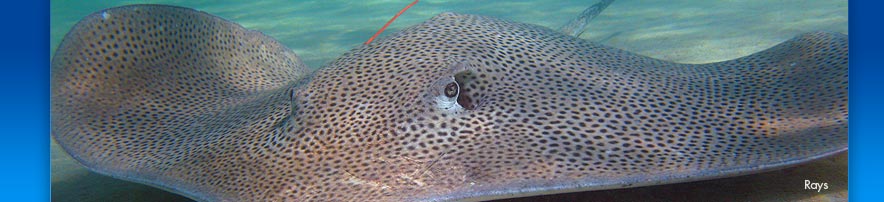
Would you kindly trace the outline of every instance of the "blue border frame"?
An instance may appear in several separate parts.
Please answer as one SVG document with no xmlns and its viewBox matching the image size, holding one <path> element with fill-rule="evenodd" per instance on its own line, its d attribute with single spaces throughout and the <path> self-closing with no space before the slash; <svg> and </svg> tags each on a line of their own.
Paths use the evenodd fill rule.
<svg viewBox="0 0 884 202">
<path fill-rule="evenodd" d="M 3 88 L 0 103 L 3 115 L 0 121 L 2 127 L 0 153 L 4 155 L 3 161 L 4 165 L 0 167 L 0 171 L 4 177 L 0 179 L 0 189 L 5 193 L 3 201 L 49 201 L 49 123 L 49 91 L 48 87 L 49 55 L 48 45 L 49 35 L 49 1 L 6 1 L 0 16 L 3 21 L 4 29 L 0 34 L 4 40 L 0 54 L 3 58 L 2 73 L 0 73 L 0 84 Z"/>
<path fill-rule="evenodd" d="M 4 166 L 0 166 L 0 172 L 5 177 L 0 179 L 0 185 L 4 193 L 13 193 L 4 196 L 4 201 L 49 201 L 49 144 L 48 83 L 49 53 L 47 49 L 49 37 L 49 1 L 5 1 L 4 11 L 0 13 L 0 19 L 4 19 L 4 31 L 0 32 L 5 42 L 1 54 L 5 60 L 4 71 L 0 75 L 0 83 L 4 88 L 0 104 L 3 114 L 1 121 L 3 131 L 0 152 L 4 157 Z M 880 59 L 884 56 L 881 34 L 882 7 L 880 1 L 868 1 L 850 0 L 849 5 L 849 23 L 851 47 L 850 66 L 850 103 L 851 107 L 849 172 L 850 198 L 856 201 L 871 201 L 880 196 L 882 191 L 878 189 L 881 181 L 880 172 L 884 171 L 884 163 L 879 160 L 877 149 L 884 141 L 884 135 L 880 135 L 882 126 L 880 103 L 884 103 L 881 93 L 882 72 Z"/>
<path fill-rule="evenodd" d="M 850 0 L 848 15 L 850 46 L 850 107 L 849 144 L 850 148 L 849 157 L 849 186 L 850 198 L 854 201 L 872 201 L 881 197 L 880 185 L 884 162 L 880 162 L 882 157 L 878 155 L 884 139 L 882 135 L 882 110 L 879 105 L 884 102 L 881 88 L 882 78 L 881 60 L 884 55 L 882 48 L 884 44 L 880 39 L 881 33 L 882 6 L 880 1 L 868 1 Z"/>
</svg>

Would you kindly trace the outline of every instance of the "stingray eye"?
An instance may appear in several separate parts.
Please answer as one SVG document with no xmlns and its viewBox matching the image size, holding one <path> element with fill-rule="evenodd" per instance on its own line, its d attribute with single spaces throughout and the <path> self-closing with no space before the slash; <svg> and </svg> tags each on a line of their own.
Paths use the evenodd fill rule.
<svg viewBox="0 0 884 202">
<path fill-rule="evenodd" d="M 445 86 L 444 92 L 445 96 L 450 97 L 448 98 L 453 98 L 458 95 L 459 91 L 459 87 L 456 82 L 451 82 Z"/>
</svg>

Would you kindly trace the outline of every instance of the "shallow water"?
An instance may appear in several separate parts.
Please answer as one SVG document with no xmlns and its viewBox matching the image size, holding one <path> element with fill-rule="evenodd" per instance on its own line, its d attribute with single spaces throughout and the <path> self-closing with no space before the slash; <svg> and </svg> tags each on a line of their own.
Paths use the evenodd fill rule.
<svg viewBox="0 0 884 202">
<path fill-rule="evenodd" d="M 675 0 L 671 1 L 616 1 L 589 25 L 589 29 L 583 38 L 660 59 L 689 63 L 702 63 L 732 59 L 762 50 L 804 32 L 820 30 L 848 33 L 847 1 L 815 0 L 799 1 L 795 0 L 783 1 L 752 0 L 734 1 Z M 411 1 L 406 0 L 394 1 L 195 1 L 174 0 L 152 1 L 77 1 L 66 0 L 50 2 L 50 55 L 66 33 L 81 17 L 101 9 L 128 4 L 149 3 L 168 4 L 194 8 L 234 21 L 250 29 L 259 30 L 275 38 L 295 51 L 312 68 L 318 68 L 340 55 L 364 42 L 392 16 Z M 566 194 L 543 198 L 519 199 L 524 201 L 547 200 L 573 200 L 680 201 L 712 196 L 722 200 L 759 201 L 798 200 L 803 201 L 838 201 L 847 199 L 847 156 L 843 154 L 802 166 L 749 176 L 701 182 L 576 194 Z M 558 28 L 594 2 L 578 1 L 482 1 L 458 0 L 437 1 L 424 0 L 412 7 L 387 29 L 381 37 L 425 20 L 443 11 L 451 11 L 492 16 L 554 28 Z M 52 141 L 51 146 L 52 201 L 187 201 L 185 198 L 142 185 L 122 181 L 92 173 L 78 164 Z M 803 180 L 808 178 L 828 181 L 830 189 L 818 192 L 803 190 Z"/>
</svg>

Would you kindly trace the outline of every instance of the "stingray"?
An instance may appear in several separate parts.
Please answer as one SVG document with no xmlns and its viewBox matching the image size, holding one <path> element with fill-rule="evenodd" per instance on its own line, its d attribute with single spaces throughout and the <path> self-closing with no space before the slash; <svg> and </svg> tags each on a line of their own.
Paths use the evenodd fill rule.
<svg viewBox="0 0 884 202">
<path fill-rule="evenodd" d="M 63 149 L 93 172 L 155 186 L 201 201 L 474 201 L 568 192 L 648 186 L 736 176 L 792 166 L 846 151 L 848 122 L 848 37 L 840 33 L 814 32 L 801 35 L 763 51 L 733 60 L 707 64 L 681 64 L 659 60 L 572 37 L 543 27 L 476 15 L 445 13 L 349 52 L 312 73 L 294 53 L 272 38 L 210 14 L 186 8 L 157 5 L 133 5 L 103 10 L 83 18 L 65 37 L 51 61 L 51 134 Z"/>
</svg>

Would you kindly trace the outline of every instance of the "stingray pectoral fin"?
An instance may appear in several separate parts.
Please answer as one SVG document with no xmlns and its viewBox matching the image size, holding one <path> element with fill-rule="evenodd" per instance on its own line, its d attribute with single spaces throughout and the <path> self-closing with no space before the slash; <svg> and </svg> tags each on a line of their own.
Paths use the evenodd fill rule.
<svg viewBox="0 0 884 202">
<path fill-rule="evenodd" d="M 327 198 L 333 199 L 387 192 L 392 194 L 377 196 L 409 200 L 483 200 L 568 192 L 666 184 L 717 178 L 760 172 L 815 160 L 847 149 L 848 108 L 848 40 L 846 35 L 822 32 L 804 34 L 766 50 L 734 60 L 708 64 L 681 64 L 658 60 L 567 36 L 546 28 L 480 16 L 445 13 L 416 26 L 344 56 L 326 70 L 315 75 L 312 81 L 323 84 L 342 79 L 351 72 L 400 72 L 407 67 L 408 79 L 394 79 L 366 74 L 354 85 L 385 86 L 384 82 L 407 80 L 417 85 L 455 76 L 448 70 L 450 62 L 431 63 L 420 67 L 397 65 L 405 61 L 444 58 L 433 54 L 449 52 L 462 57 L 470 68 L 470 82 L 458 82 L 459 89 L 470 96 L 475 108 L 461 111 L 439 110 L 431 101 L 418 102 L 429 108 L 405 120 L 395 122 L 400 129 L 390 147 L 374 147 L 370 152 L 381 153 L 387 151 L 423 162 L 424 167 L 405 169 L 352 169 L 336 184 L 330 183 L 325 186 L 345 190 Z M 392 50 L 406 52 L 398 60 L 374 60 Z M 407 99 L 383 97 L 394 106 L 408 106 Z M 394 166 L 394 155 L 376 163 L 370 166 Z M 365 103 L 385 103 L 365 97 L 347 97 Z M 369 186 L 368 180 L 347 181 L 349 176 L 377 181 Z M 353 150 L 350 154 L 365 154 L 369 149 Z M 431 86 L 427 92 L 443 88 Z"/>
<path fill-rule="evenodd" d="M 587 134 L 600 137 L 571 140 L 591 149 L 587 153 L 594 155 L 580 158 L 578 154 L 561 155 L 533 161 L 546 166 L 541 169 L 511 168 L 519 173 L 541 172 L 546 174 L 535 177 L 498 175 L 493 179 L 476 182 L 479 186 L 431 197 L 432 199 L 483 200 L 532 195 L 665 184 L 718 178 L 755 173 L 796 165 L 846 151 L 848 147 L 848 36 L 839 33 L 813 32 L 804 34 L 765 50 L 745 57 L 723 62 L 696 65 L 680 64 L 650 60 L 628 55 L 621 55 L 622 59 L 633 61 L 639 65 L 613 70 L 626 78 L 639 78 L 658 86 L 626 86 L 646 89 L 635 94 L 665 90 L 659 95 L 630 97 L 624 105 L 640 109 L 624 111 L 631 114 L 614 121 L 640 123 L 638 127 L 610 127 L 601 130 L 616 131 L 613 135 Z M 558 141 L 546 139 L 544 147 L 566 152 L 574 150 Z M 642 111 L 642 105 L 655 106 Z M 552 136 L 562 140 L 566 135 Z"/>
<path fill-rule="evenodd" d="M 289 98 L 291 86 L 308 73 L 307 68 L 294 53 L 270 37 L 209 14 L 185 8 L 156 5 L 136 5 L 107 9 L 87 16 L 66 35 L 51 62 L 51 133 L 61 146 L 77 160 L 94 171 L 116 177 L 166 188 L 200 200 L 219 199 L 223 185 L 205 186 L 207 180 L 243 180 L 249 176 L 229 176 L 212 171 L 235 166 L 221 163 L 220 159 L 234 159 L 247 153 L 241 151 L 256 135 L 270 133 L 278 123 L 291 114 Z"/>
</svg>

